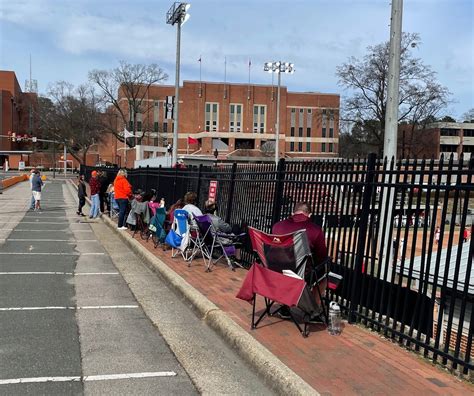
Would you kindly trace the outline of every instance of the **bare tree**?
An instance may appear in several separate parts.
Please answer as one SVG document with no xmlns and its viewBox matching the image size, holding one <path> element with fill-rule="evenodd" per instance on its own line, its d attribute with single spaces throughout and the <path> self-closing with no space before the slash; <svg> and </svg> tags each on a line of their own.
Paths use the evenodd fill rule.
<svg viewBox="0 0 474 396">
<path fill-rule="evenodd" d="M 127 145 L 139 144 L 147 133 L 153 131 L 150 114 L 154 104 L 153 101 L 148 100 L 149 89 L 151 85 L 161 83 L 167 79 L 168 75 L 156 64 L 145 65 L 141 64 L 131 64 L 124 61 L 120 61 L 119 66 L 111 70 L 93 70 L 89 72 L 89 80 L 98 86 L 102 91 L 104 95 L 106 105 L 111 106 L 119 116 L 123 125 L 128 127 L 136 137 L 133 141 L 128 140 Z M 105 123 L 105 127 L 111 127 L 110 132 L 114 134 L 122 142 L 124 138 L 122 133 L 112 126 L 117 124 L 113 114 L 114 112 L 109 109 L 106 113 L 110 120 Z M 141 131 L 138 131 L 138 124 L 137 120 L 138 114 L 142 114 L 142 120 Z"/>
<path fill-rule="evenodd" d="M 464 123 L 465 122 L 469 122 L 474 123 L 474 108 L 472 108 L 465 113 L 464 113 L 462 117 Z"/>
<path fill-rule="evenodd" d="M 376 123 L 377 127 L 369 130 L 368 142 L 377 146 L 379 154 L 382 154 L 384 137 L 387 94 L 389 53 L 389 42 L 367 47 L 367 54 L 361 59 L 352 57 L 345 63 L 337 68 L 337 75 L 341 86 L 350 91 L 350 95 L 343 100 L 343 112 L 341 118 L 344 120 L 363 124 L 369 121 Z M 429 66 L 424 64 L 421 59 L 414 57 L 411 51 L 420 44 L 420 39 L 418 34 L 403 33 L 402 40 L 400 74 L 399 117 L 399 121 L 405 121 L 415 128 L 420 128 L 425 120 L 436 116 L 448 103 L 450 94 L 447 88 L 436 82 L 436 73 Z"/>
<path fill-rule="evenodd" d="M 87 85 L 82 85 L 76 88 L 72 84 L 62 81 L 50 86 L 48 92 L 49 98 L 44 97 L 40 98 L 38 111 L 41 133 L 43 137 L 60 142 L 65 145 L 69 153 L 81 163 L 85 163 L 87 154 L 91 147 L 102 140 L 102 125 L 100 109 L 101 98 L 97 96 L 93 88 Z"/>
</svg>

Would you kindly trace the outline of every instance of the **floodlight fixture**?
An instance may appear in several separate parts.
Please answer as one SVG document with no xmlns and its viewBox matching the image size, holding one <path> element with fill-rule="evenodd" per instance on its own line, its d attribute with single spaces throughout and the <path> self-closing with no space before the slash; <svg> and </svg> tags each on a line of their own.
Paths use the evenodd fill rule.
<svg viewBox="0 0 474 396">
<path fill-rule="evenodd" d="M 282 73 L 293 74 L 295 69 L 293 63 L 280 61 L 276 61 L 272 62 L 268 62 L 264 63 L 264 71 L 271 73 L 278 73 L 278 79 L 277 102 L 277 115 L 275 133 L 275 162 L 278 166 L 279 158 L 279 145 L 280 123 L 280 98 L 281 76 Z"/>
</svg>

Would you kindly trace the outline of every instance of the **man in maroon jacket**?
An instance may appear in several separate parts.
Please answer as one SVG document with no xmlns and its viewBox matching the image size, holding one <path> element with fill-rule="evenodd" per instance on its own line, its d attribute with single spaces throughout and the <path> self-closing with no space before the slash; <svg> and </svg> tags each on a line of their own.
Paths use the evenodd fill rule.
<svg viewBox="0 0 474 396">
<path fill-rule="evenodd" d="M 321 227 L 315 224 L 311 220 L 311 212 L 308 203 L 304 202 L 299 202 L 295 204 L 292 216 L 273 225 L 272 230 L 272 234 L 280 235 L 292 233 L 305 229 L 308 240 L 310 249 L 312 253 L 313 263 L 316 267 L 324 261 L 327 257 L 327 250 L 324 233 Z M 280 317 L 285 318 L 290 318 L 288 307 L 284 307 L 279 310 Z M 317 323 L 322 323 L 323 321 L 319 315 L 310 319 L 310 322 Z M 319 285 L 321 292 L 323 296 L 324 294 L 326 286 L 326 281 L 324 281 Z M 312 290 L 317 302 L 320 303 L 317 290 Z M 318 278 L 321 274 L 317 274 Z"/>
</svg>

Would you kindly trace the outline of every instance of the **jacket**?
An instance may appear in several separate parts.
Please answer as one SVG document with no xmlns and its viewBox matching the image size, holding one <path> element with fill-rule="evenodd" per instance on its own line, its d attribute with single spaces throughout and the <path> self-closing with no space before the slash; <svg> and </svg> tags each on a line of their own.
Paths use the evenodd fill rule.
<svg viewBox="0 0 474 396">
<path fill-rule="evenodd" d="M 89 181 L 89 184 L 91 192 L 91 196 L 98 194 L 99 194 L 101 185 L 99 179 L 96 177 L 91 177 Z"/>
<path fill-rule="evenodd" d="M 132 189 L 130 184 L 124 176 L 120 175 L 115 178 L 114 183 L 114 189 L 115 199 L 128 199 L 132 194 Z"/>
<path fill-rule="evenodd" d="M 85 183 L 82 181 L 81 180 L 78 184 L 78 197 L 81 198 L 85 198 L 87 196 Z"/>
<path fill-rule="evenodd" d="M 35 174 L 32 180 L 32 191 L 41 192 L 42 188 L 42 187 L 44 184 L 41 178 L 38 174 Z"/>
</svg>

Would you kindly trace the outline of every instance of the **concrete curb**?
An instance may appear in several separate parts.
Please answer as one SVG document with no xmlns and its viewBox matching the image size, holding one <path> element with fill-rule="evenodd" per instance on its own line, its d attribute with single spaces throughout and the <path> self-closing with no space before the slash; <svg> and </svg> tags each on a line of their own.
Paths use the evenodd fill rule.
<svg viewBox="0 0 474 396">
<path fill-rule="evenodd" d="M 269 386 L 279 394 L 292 396 L 303 395 L 319 395 L 319 393 L 294 372 L 285 365 L 273 354 L 237 324 L 223 311 L 171 269 L 161 260 L 148 250 L 142 247 L 140 243 L 126 232 L 117 230 L 117 226 L 109 217 L 103 216 L 101 218 L 124 242 L 132 251 L 146 263 L 149 268 L 156 272 L 166 280 L 168 284 L 189 302 L 202 318 L 204 322 L 212 328 L 232 346 L 239 354 L 265 381 Z"/>
</svg>

